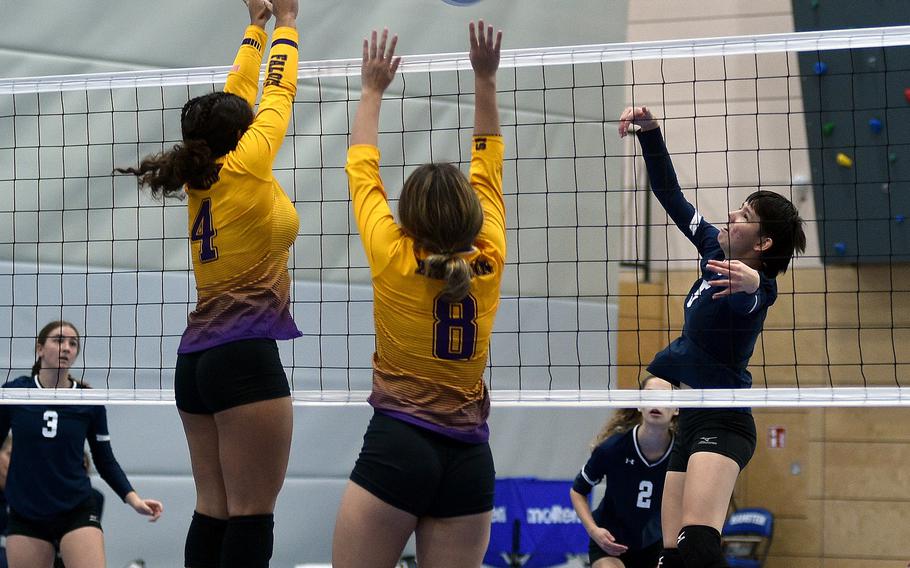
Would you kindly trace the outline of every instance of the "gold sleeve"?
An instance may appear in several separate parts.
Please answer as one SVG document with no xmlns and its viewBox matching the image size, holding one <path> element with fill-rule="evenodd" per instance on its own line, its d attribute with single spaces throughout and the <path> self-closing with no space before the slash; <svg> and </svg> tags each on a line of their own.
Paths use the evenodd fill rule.
<svg viewBox="0 0 910 568">
<path fill-rule="evenodd" d="M 235 94 L 245 99 L 253 108 L 255 104 L 258 91 L 260 71 L 265 43 L 268 37 L 264 29 L 258 26 L 251 25 L 246 28 L 245 34 L 226 81 L 224 91 L 230 93 Z"/>
<path fill-rule="evenodd" d="M 484 212 L 484 222 L 481 230 L 480 237 L 492 243 L 500 252 L 504 260 L 506 256 L 506 232 L 505 209 L 502 187 L 502 181 L 504 150 L 504 143 L 501 136 L 477 136 L 473 137 L 472 158 L 470 169 L 470 182 L 478 196 Z"/>
<path fill-rule="evenodd" d="M 377 147 L 370 145 L 354 145 L 349 148 L 346 166 L 354 216 L 360 233 L 371 272 L 374 276 L 382 271 L 389 261 L 393 246 L 400 241 L 402 234 L 392 214 L 380 175 L 379 166 L 380 153 Z"/>
<path fill-rule="evenodd" d="M 251 126 L 241 137 L 234 155 L 244 169 L 263 179 L 270 179 L 272 164 L 285 137 L 293 110 L 293 102 L 296 95 L 298 68 L 298 34 L 296 29 L 285 27 L 275 29 L 269 54 L 262 96 L 256 116 Z"/>
</svg>

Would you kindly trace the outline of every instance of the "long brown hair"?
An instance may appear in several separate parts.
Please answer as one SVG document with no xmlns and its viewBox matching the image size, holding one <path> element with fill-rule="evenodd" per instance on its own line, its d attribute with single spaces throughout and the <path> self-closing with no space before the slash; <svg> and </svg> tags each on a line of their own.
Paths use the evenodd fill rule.
<svg viewBox="0 0 910 568">
<path fill-rule="evenodd" d="M 470 251 L 484 221 L 482 206 L 473 188 L 463 173 L 454 164 L 431 164 L 420 165 L 405 181 L 399 203 L 399 215 L 404 232 L 415 240 L 415 248 L 428 254 L 424 261 L 425 274 L 431 278 L 445 280 L 446 284 L 441 295 L 448 301 L 458 301 L 468 295 L 473 274 L 472 268 L 460 253 Z"/>
<path fill-rule="evenodd" d="M 643 417 L 641 411 L 637 408 L 623 408 L 616 411 L 606 423 L 591 443 L 591 451 L 595 449 L 608 438 L 613 435 L 625 433 L 641 423 Z M 678 416 L 674 416 L 671 420 L 669 428 L 672 434 L 676 432 L 678 420 Z M 645 378 L 640 384 L 640 390 L 644 390 L 649 381 L 658 378 L 652 375 Z"/>
<path fill-rule="evenodd" d="M 40 330 L 36 338 L 36 348 L 45 344 L 49 337 L 51 332 L 58 328 L 67 327 L 73 330 L 76 335 L 78 343 L 78 350 L 77 354 L 81 352 L 81 335 L 78 328 L 70 322 L 63 320 L 56 320 L 48 323 Z M 36 360 L 31 370 L 31 377 L 37 376 L 41 369 L 41 360 L 36 355 Z M 87 387 L 84 381 L 78 380 L 68 373 L 67 378 L 74 383 L 80 383 L 83 387 Z"/>
<path fill-rule="evenodd" d="M 187 185 L 193 188 L 209 189 L 218 179 L 220 167 L 215 160 L 235 149 L 240 137 L 249 127 L 254 119 L 252 109 L 245 99 L 230 93 L 216 92 L 191 99 L 184 105 L 181 115 L 182 143 L 173 146 L 170 150 L 143 158 L 138 168 L 115 168 L 115 172 L 136 175 L 141 185 L 148 186 L 153 196 L 183 197 L 183 187 Z"/>
</svg>

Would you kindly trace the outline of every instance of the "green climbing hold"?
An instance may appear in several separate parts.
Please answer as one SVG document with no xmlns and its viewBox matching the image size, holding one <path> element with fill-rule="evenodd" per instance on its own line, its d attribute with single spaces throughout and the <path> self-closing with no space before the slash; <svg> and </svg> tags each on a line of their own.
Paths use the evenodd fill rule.
<svg viewBox="0 0 910 568">
<path fill-rule="evenodd" d="M 835 126 L 834 122 L 825 122 L 822 126 L 822 132 L 823 136 L 828 137 L 833 133 Z"/>
</svg>

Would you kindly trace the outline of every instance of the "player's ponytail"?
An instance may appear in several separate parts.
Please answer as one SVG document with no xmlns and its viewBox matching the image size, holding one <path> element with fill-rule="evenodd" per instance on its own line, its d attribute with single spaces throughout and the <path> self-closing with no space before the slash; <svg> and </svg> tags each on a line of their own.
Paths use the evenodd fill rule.
<svg viewBox="0 0 910 568">
<path fill-rule="evenodd" d="M 183 188 L 186 184 L 193 188 L 208 189 L 218 178 L 219 166 L 215 163 L 208 145 L 202 140 L 187 140 L 168 151 L 143 158 L 138 168 L 116 168 L 115 172 L 132 174 L 138 177 L 140 185 L 147 186 L 154 197 L 183 197 Z"/>
<path fill-rule="evenodd" d="M 469 294 L 473 272 L 463 253 L 470 253 L 483 224 L 483 209 L 473 188 L 462 172 L 452 164 L 425 164 L 416 169 L 404 183 L 399 204 L 399 216 L 403 231 L 414 239 L 414 248 L 427 254 L 424 260 L 424 274 L 431 278 L 445 280 L 442 296 L 449 301 L 459 301 Z"/>
<path fill-rule="evenodd" d="M 635 408 L 623 408 L 616 411 L 591 442 L 591 451 L 595 449 L 608 438 L 616 434 L 622 434 L 627 432 L 633 428 L 641 422 L 642 416 L 641 412 Z"/>
<path fill-rule="evenodd" d="M 459 301 L 469 294 L 473 272 L 467 261 L 458 254 L 430 254 L 425 260 L 427 275 L 432 278 L 441 279 L 446 283 L 441 295 L 444 300 L 451 302 Z"/>
<path fill-rule="evenodd" d="M 627 432 L 642 422 L 643 416 L 640 410 L 636 408 L 623 408 L 616 411 L 591 442 L 591 452 L 595 449 L 608 438 L 616 434 L 622 434 Z M 671 420 L 669 427 L 670 433 L 675 433 L 678 425 L 678 415 L 674 415 Z M 658 377 L 652 375 L 645 378 L 640 384 L 640 389 L 644 389 L 648 382 Z"/>
<path fill-rule="evenodd" d="M 230 93 L 216 92 L 189 100 L 182 109 L 181 122 L 183 141 L 167 151 L 144 158 L 138 168 L 115 168 L 115 172 L 136 175 L 139 179 L 140 185 L 147 186 L 154 197 L 183 197 L 184 186 L 196 189 L 209 189 L 218 179 L 220 166 L 215 160 L 235 149 L 241 136 L 249 127 L 253 120 L 252 109 L 245 99 Z"/>
</svg>

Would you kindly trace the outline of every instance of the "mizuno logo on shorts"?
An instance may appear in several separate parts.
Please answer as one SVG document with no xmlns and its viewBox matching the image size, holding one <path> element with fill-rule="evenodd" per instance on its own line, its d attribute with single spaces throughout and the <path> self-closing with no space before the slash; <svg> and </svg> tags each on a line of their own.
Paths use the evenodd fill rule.
<svg viewBox="0 0 910 568">
<path fill-rule="evenodd" d="M 713 445 L 717 445 L 717 442 L 715 440 L 718 438 L 715 436 L 713 437 L 700 437 L 699 441 L 696 443 L 698 444 Z"/>
</svg>

